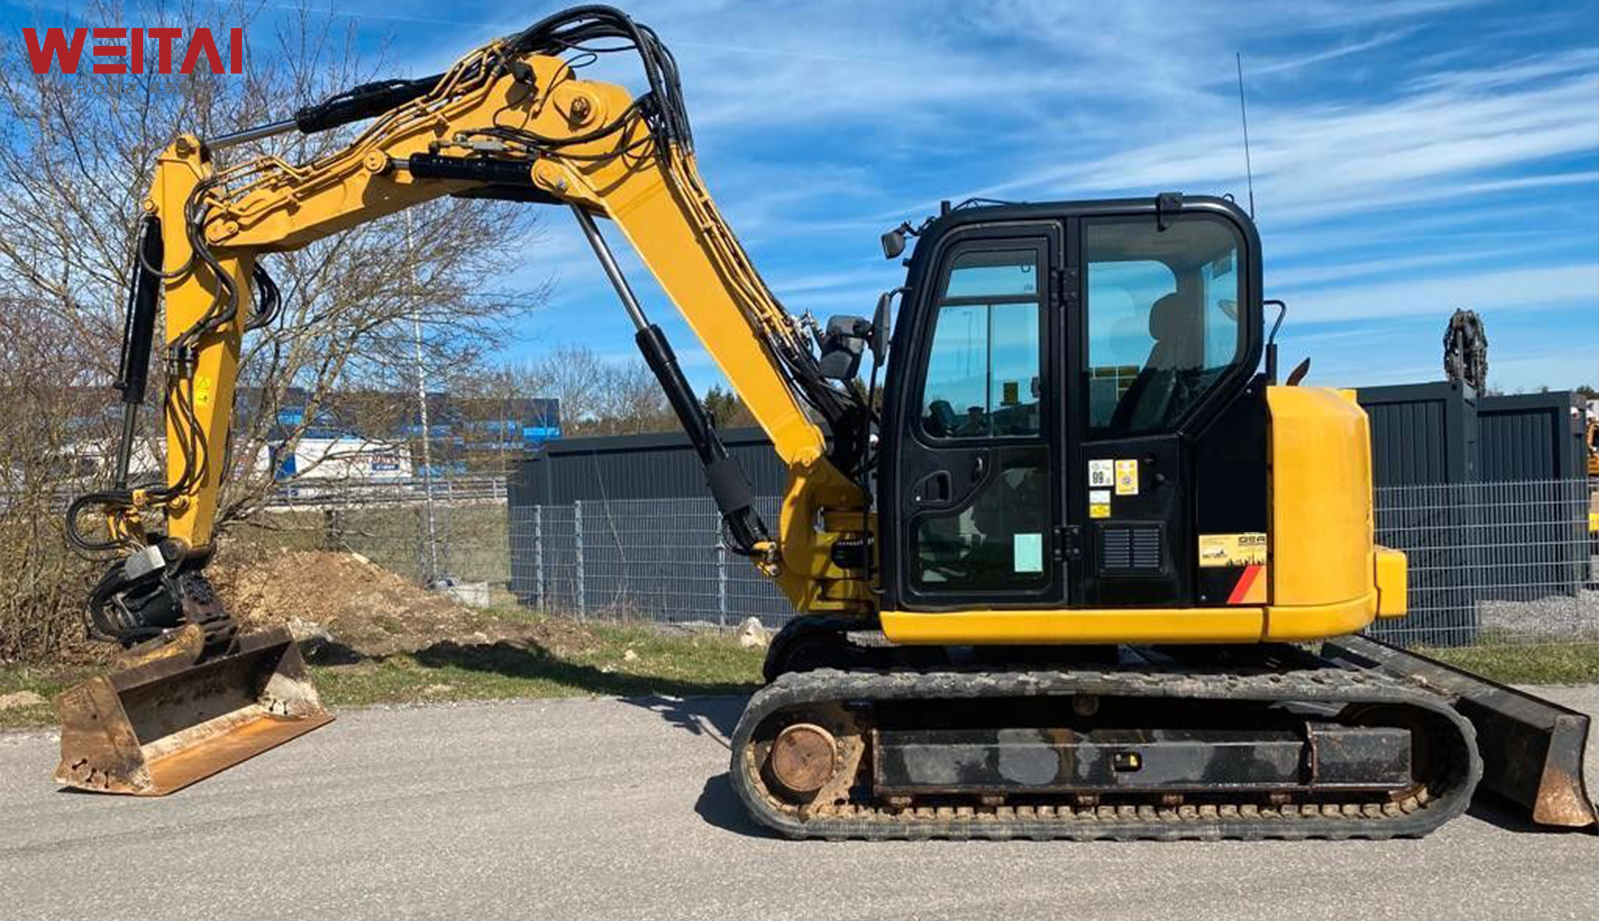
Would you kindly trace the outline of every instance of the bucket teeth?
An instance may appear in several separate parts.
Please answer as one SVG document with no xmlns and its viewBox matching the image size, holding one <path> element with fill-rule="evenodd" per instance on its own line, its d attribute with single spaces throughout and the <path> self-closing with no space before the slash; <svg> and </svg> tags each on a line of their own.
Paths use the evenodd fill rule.
<svg viewBox="0 0 1600 921">
<path fill-rule="evenodd" d="M 281 628 L 240 637 L 233 652 L 200 661 L 205 638 L 199 627 L 186 627 L 169 642 L 133 651 L 118 670 L 71 687 L 56 698 L 55 706 L 61 725 L 61 760 L 54 778 L 63 785 L 91 791 L 140 795 L 165 795 L 225 769 L 332 721 L 305 672 L 304 662 L 290 634 Z"/>
</svg>

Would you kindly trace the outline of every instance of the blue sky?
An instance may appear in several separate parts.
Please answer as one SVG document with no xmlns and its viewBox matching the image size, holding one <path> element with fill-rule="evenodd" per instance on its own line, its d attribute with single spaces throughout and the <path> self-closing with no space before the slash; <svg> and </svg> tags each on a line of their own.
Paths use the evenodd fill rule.
<svg viewBox="0 0 1600 921">
<path fill-rule="evenodd" d="M 942 200 L 977 195 L 1035 201 L 1180 191 L 1246 196 L 1233 52 L 1244 53 L 1258 218 L 1265 248 L 1267 293 L 1291 304 L 1282 339 L 1285 366 L 1311 355 L 1313 382 L 1362 385 L 1439 379 L 1444 322 L 1457 305 L 1484 315 L 1490 339 L 1491 385 L 1508 390 L 1597 382 L 1597 287 L 1597 18 L 1595 3 L 1449 3 L 1406 0 L 1367 3 L 1001 2 L 980 3 L 636 2 L 627 9 L 661 34 L 680 60 L 703 175 L 775 291 L 792 311 L 869 314 L 877 292 L 901 283 L 901 268 L 880 257 L 877 234 L 903 219 L 919 220 Z M 504 353 L 529 358 L 565 342 L 583 342 L 616 361 L 632 360 L 631 328 L 567 214 L 553 211 L 526 249 L 525 281 L 555 278 L 555 295 Z M 336 5 L 358 24 L 360 39 L 393 60 L 396 76 L 429 73 L 481 41 L 520 28 L 558 5 L 389 0 Z M 634 259 L 623 263 L 701 389 L 718 379 L 717 371 Z M 28 13 L 7 0 L 0 14 L 16 26 Z"/>
</svg>

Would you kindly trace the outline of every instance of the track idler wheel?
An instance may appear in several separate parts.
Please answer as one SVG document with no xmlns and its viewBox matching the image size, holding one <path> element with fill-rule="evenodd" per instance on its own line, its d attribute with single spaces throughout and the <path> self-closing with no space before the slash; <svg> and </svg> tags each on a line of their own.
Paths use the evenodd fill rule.
<svg viewBox="0 0 1600 921">
<path fill-rule="evenodd" d="M 838 768 L 838 746 L 835 737 L 824 728 L 812 723 L 798 723 L 784 728 L 774 740 L 768 754 L 766 768 L 776 790 L 793 797 L 797 801 L 807 801 L 825 786 Z"/>
</svg>

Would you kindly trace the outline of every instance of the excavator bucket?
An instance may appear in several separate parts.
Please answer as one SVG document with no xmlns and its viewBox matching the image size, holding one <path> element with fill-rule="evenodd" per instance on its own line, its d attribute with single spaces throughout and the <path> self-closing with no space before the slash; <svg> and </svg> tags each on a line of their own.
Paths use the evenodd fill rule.
<svg viewBox="0 0 1600 921">
<path fill-rule="evenodd" d="M 61 760 L 54 777 L 61 784 L 90 791 L 150 796 L 167 795 L 332 721 L 307 677 L 303 660 L 291 635 L 283 627 L 242 636 L 228 654 L 201 659 L 205 639 L 197 626 L 187 626 L 170 642 L 136 657 L 131 665 L 65 690 L 54 702 L 61 726 Z"/>
<path fill-rule="evenodd" d="M 1596 810 L 1584 784 L 1584 762 L 1590 722 L 1587 715 L 1428 658 L 1366 637 L 1351 636 L 1325 642 L 1322 656 L 1359 668 L 1374 669 L 1432 686 L 1454 697 L 1454 709 L 1473 724 L 1484 769 L 1479 786 L 1530 809 L 1534 824 L 1586 829 L 1596 825 Z"/>
</svg>

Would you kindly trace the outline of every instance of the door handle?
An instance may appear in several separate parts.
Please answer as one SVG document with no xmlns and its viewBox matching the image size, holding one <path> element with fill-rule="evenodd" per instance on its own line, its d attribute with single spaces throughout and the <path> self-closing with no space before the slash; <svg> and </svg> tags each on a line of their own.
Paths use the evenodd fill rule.
<svg viewBox="0 0 1600 921">
<path fill-rule="evenodd" d="M 951 493 L 951 479 L 948 471 L 940 470 L 932 473 L 922 479 L 918 484 L 913 494 L 913 501 L 918 504 L 931 503 L 945 503 L 949 501 Z"/>
<path fill-rule="evenodd" d="M 987 465 L 987 454 L 981 453 L 976 456 L 973 473 L 973 480 L 975 484 L 979 483 L 983 480 Z"/>
</svg>

